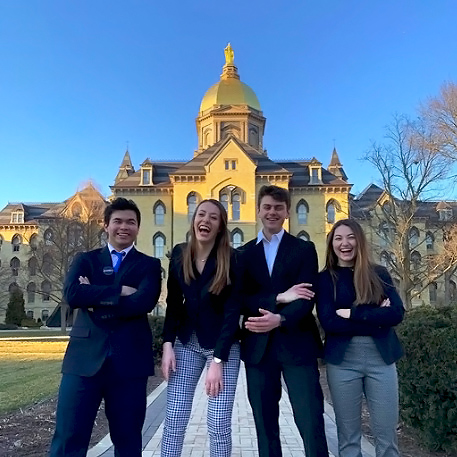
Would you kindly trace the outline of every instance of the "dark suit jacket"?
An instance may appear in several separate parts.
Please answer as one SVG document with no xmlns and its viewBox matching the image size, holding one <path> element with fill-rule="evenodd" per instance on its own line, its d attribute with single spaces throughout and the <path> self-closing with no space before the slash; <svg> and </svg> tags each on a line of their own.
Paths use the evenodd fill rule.
<svg viewBox="0 0 457 457">
<path fill-rule="evenodd" d="M 381 307 L 376 303 L 353 305 L 356 298 L 353 272 L 351 268 L 338 267 L 337 271 L 336 288 L 327 269 L 319 274 L 318 289 L 318 300 L 317 309 L 319 320 L 325 332 L 325 360 L 333 364 L 340 364 L 343 360 L 346 349 L 353 336 L 368 336 L 372 337 L 381 356 L 386 364 L 391 364 L 400 358 L 403 352 L 400 342 L 393 327 L 401 322 L 405 313 L 402 301 L 394 285 L 391 277 L 384 267 L 376 266 L 376 270 L 383 284 L 384 294 L 390 301 L 390 307 Z M 350 319 L 342 318 L 336 314 L 336 309 L 351 309 Z"/>
<path fill-rule="evenodd" d="M 130 251 L 122 262 L 118 273 L 113 273 L 111 256 L 107 247 L 78 255 L 73 262 L 67 275 L 64 286 L 64 297 L 71 308 L 79 308 L 70 336 L 70 341 L 63 362 L 62 372 L 84 376 L 92 376 L 100 369 L 108 354 L 118 375 L 129 377 L 148 376 L 154 374 L 154 364 L 152 348 L 152 335 L 148 322 L 147 315 L 156 305 L 161 289 L 161 280 L 160 261 L 139 252 L 134 248 Z M 122 285 L 135 287 L 138 291 L 130 296 L 120 297 Z M 89 278 L 90 285 L 81 285 L 78 279 L 80 275 Z"/>
<path fill-rule="evenodd" d="M 256 244 L 257 240 L 252 240 L 241 248 L 240 263 L 239 293 L 242 300 L 242 312 L 245 321 L 249 316 L 260 316 L 259 308 L 266 309 L 274 313 L 279 313 L 284 319 L 281 326 L 267 333 L 254 333 L 246 330 L 243 324 L 241 354 L 243 359 L 246 363 L 255 364 L 260 362 L 268 345 L 276 352 L 277 359 L 283 363 L 292 364 L 305 364 L 314 362 L 321 353 L 322 346 L 317 327 L 312 311 L 314 306 L 314 300 L 297 300 L 287 304 L 276 303 L 276 296 L 294 285 L 302 282 L 316 284 L 318 268 L 317 254 L 313 243 L 299 239 L 285 232 L 279 246 L 271 277 L 269 273 L 262 242 Z"/>
<path fill-rule="evenodd" d="M 214 355 L 227 362 L 231 346 L 235 342 L 239 328 L 240 305 L 233 295 L 233 286 L 229 285 L 218 295 L 209 292 L 216 270 L 216 257 L 214 249 L 208 258 L 201 274 L 194 268 L 196 279 L 186 284 L 184 278 L 182 263 L 183 250 L 187 244 L 183 243 L 174 247 L 171 256 L 167 286 L 168 290 L 167 299 L 167 308 L 163 334 L 164 342 L 175 342 L 176 336 L 184 344 L 188 342 L 193 332 L 196 333 L 199 343 L 204 349 L 214 349 Z M 231 259 L 231 270 L 230 275 L 233 283 L 236 258 L 234 252 Z"/>
</svg>

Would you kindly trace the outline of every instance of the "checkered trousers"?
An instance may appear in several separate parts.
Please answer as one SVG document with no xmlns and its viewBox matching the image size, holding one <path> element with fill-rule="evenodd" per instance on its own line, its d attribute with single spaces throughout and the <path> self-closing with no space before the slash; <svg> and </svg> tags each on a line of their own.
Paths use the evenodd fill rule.
<svg viewBox="0 0 457 457">
<path fill-rule="evenodd" d="M 189 341 L 185 346 L 177 339 L 174 348 L 176 360 L 176 372 L 170 372 L 167 393 L 167 405 L 161 451 L 161 457 L 177 457 L 181 456 L 185 432 L 190 418 L 194 393 L 204 367 L 209 367 L 213 357 L 213 350 L 202 349 L 194 333 Z M 231 433 L 231 423 L 233 406 L 240 364 L 240 353 L 239 344 L 235 343 L 231 348 L 228 361 L 223 363 L 223 390 L 215 397 L 208 397 L 208 406 L 207 425 L 209 437 L 211 457 L 231 457 L 232 442 Z"/>
</svg>

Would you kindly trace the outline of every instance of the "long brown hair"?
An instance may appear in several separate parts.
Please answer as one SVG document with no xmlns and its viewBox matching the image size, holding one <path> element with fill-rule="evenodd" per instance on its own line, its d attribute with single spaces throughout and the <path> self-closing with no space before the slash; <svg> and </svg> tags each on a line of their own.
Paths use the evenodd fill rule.
<svg viewBox="0 0 457 457">
<path fill-rule="evenodd" d="M 344 219 L 336 222 L 327 236 L 327 244 L 325 269 L 330 272 L 335 288 L 336 288 L 338 258 L 333 249 L 333 240 L 336 229 L 341 226 L 346 226 L 351 229 L 354 234 L 357 244 L 357 248 L 354 267 L 354 285 L 356 293 L 356 299 L 355 304 L 374 303 L 380 304 L 384 296 L 382 282 L 376 272 L 373 263 L 370 258 L 366 237 L 360 225 L 354 219 Z"/>
<path fill-rule="evenodd" d="M 195 278 L 193 266 L 193 261 L 196 255 L 197 245 L 194 223 L 196 215 L 200 206 L 206 202 L 210 202 L 218 208 L 220 213 L 220 223 L 219 232 L 216 237 L 215 241 L 216 253 L 216 272 L 212 283 L 209 292 L 218 295 L 223 290 L 226 285 L 230 284 L 230 263 L 231 251 L 229 239 L 229 234 L 227 226 L 228 221 L 227 212 L 221 203 L 214 199 L 205 199 L 200 202 L 196 208 L 192 217 L 190 232 L 190 241 L 188 242 L 183 254 L 183 271 L 186 284 L 190 284 L 191 280 Z"/>
</svg>

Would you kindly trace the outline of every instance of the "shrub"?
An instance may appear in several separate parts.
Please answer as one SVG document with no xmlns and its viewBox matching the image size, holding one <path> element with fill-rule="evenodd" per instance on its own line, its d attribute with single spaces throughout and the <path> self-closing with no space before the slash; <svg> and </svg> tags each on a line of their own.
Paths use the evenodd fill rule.
<svg viewBox="0 0 457 457">
<path fill-rule="evenodd" d="M 149 315 L 148 318 L 152 333 L 153 337 L 153 346 L 155 363 L 156 365 L 161 362 L 162 354 L 163 337 L 162 337 L 164 322 L 164 316 L 157 316 Z"/>
<path fill-rule="evenodd" d="M 457 310 L 453 308 L 446 308 L 436 309 L 428 307 L 421 307 L 408 312 L 405 320 L 398 328 L 398 332 L 404 346 L 406 356 L 398 362 L 401 415 L 404 421 L 420 431 L 421 438 L 430 449 L 440 449 L 452 452 L 457 452 Z"/>
<path fill-rule="evenodd" d="M 24 300 L 22 291 L 18 288 L 15 288 L 11 291 L 9 301 L 7 307 L 5 320 L 5 324 L 9 324 L 20 325 L 22 320 L 26 317 L 24 306 Z"/>
<path fill-rule="evenodd" d="M 21 327 L 38 328 L 43 324 L 39 323 L 32 318 L 26 318 L 21 321 Z"/>
<path fill-rule="evenodd" d="M 0 323 L 0 330 L 17 330 L 18 328 L 18 326 L 14 324 L 8 324 Z"/>
</svg>

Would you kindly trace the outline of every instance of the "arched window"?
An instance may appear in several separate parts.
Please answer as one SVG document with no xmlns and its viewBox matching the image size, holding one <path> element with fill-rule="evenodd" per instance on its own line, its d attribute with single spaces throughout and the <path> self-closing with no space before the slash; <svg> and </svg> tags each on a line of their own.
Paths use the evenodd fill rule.
<svg viewBox="0 0 457 457">
<path fill-rule="evenodd" d="M 380 241 L 380 245 L 384 247 L 388 246 L 392 243 L 393 239 L 393 230 L 389 223 L 384 221 L 379 226 L 378 232 L 379 232 Z"/>
<path fill-rule="evenodd" d="M 305 241 L 310 241 L 310 237 L 308 233 L 304 231 L 302 231 L 297 234 L 297 237 Z"/>
<path fill-rule="evenodd" d="M 411 264 L 412 268 L 416 270 L 420 268 L 421 260 L 421 256 L 419 252 L 415 251 L 414 250 L 411 254 Z"/>
<path fill-rule="evenodd" d="M 38 245 L 38 235 L 35 233 L 31 235 L 29 242 L 30 248 L 34 251 L 37 249 Z"/>
<path fill-rule="evenodd" d="M 225 193 L 221 193 L 219 198 L 220 202 L 225 209 L 228 214 L 229 199 L 229 195 L 228 194 L 224 192 Z"/>
<path fill-rule="evenodd" d="M 69 245 L 72 249 L 76 249 L 82 247 L 84 243 L 83 228 L 80 223 L 74 222 L 74 223 L 70 224 L 68 228 L 68 239 Z"/>
<path fill-rule="evenodd" d="M 297 205 L 296 212 L 297 210 L 297 216 L 298 224 L 302 225 L 306 225 L 308 216 L 309 209 L 307 204 L 304 200 L 300 200 L 300 201 Z"/>
<path fill-rule="evenodd" d="M 188 222 L 192 222 L 193 213 L 194 215 L 198 202 L 198 196 L 196 192 L 192 192 L 190 193 L 189 193 L 187 198 L 188 216 Z"/>
<path fill-rule="evenodd" d="M 12 284 L 11 282 L 8 288 L 8 291 L 10 294 L 16 291 L 21 290 L 16 282 L 12 282 Z"/>
<path fill-rule="evenodd" d="M 154 206 L 153 213 L 154 211 L 154 217 L 155 225 L 164 225 L 165 221 L 164 222 L 165 210 L 165 205 L 160 201 L 158 201 Z"/>
<path fill-rule="evenodd" d="M 335 203 L 332 201 L 331 201 L 327 204 L 326 213 L 327 223 L 332 224 L 334 224 L 336 219 L 336 210 Z"/>
<path fill-rule="evenodd" d="M 429 296 L 430 302 L 436 302 L 437 300 L 437 285 L 434 281 L 433 283 L 429 284 Z"/>
<path fill-rule="evenodd" d="M 82 207 L 80 203 L 76 202 L 77 203 L 74 203 L 71 209 L 72 216 L 75 218 L 80 218 L 82 213 Z"/>
<path fill-rule="evenodd" d="M 427 232 L 426 235 L 425 239 L 426 245 L 427 250 L 433 250 L 434 248 L 434 236 L 431 232 Z"/>
<path fill-rule="evenodd" d="M 232 196 L 232 220 L 236 221 L 240 220 L 240 219 L 241 197 L 239 193 L 234 193 Z"/>
<path fill-rule="evenodd" d="M 449 297 L 451 302 L 454 303 L 457 301 L 457 287 L 456 283 L 452 280 L 450 280 L 449 285 L 450 293 L 450 297 Z"/>
<path fill-rule="evenodd" d="M 20 261 L 17 257 L 13 257 L 10 262 L 11 272 L 12 270 L 12 276 L 18 276 L 18 272 L 20 267 Z"/>
<path fill-rule="evenodd" d="M 34 276 L 37 274 L 38 264 L 38 259 L 37 261 L 36 257 L 31 257 L 28 262 L 28 266 L 29 276 Z"/>
<path fill-rule="evenodd" d="M 44 233 L 44 237 L 45 245 L 49 245 L 48 246 L 53 244 L 53 240 L 54 236 L 53 235 L 53 231 L 49 228 L 47 229 L 46 229 Z"/>
<path fill-rule="evenodd" d="M 27 302 L 30 303 L 34 303 L 35 301 L 36 286 L 35 283 L 31 282 L 27 285 Z"/>
<path fill-rule="evenodd" d="M 244 237 L 243 232 L 239 229 L 237 228 L 233 230 L 231 234 L 231 240 L 232 246 L 234 249 L 238 248 L 243 245 Z"/>
<path fill-rule="evenodd" d="M 34 319 L 34 311 L 32 310 L 27 310 L 26 314 L 26 318 L 29 319 Z"/>
<path fill-rule="evenodd" d="M 41 316 L 42 322 L 46 322 L 49 316 L 49 310 L 45 309 L 44 308 L 41 312 Z"/>
<path fill-rule="evenodd" d="M 52 274 L 53 266 L 53 258 L 50 253 L 46 253 L 43 255 L 42 270 L 43 274 L 48 276 Z"/>
<path fill-rule="evenodd" d="M 419 243 L 419 235 L 420 237 L 419 230 L 415 227 L 411 227 L 410 231 L 409 232 L 409 244 L 410 248 L 412 248 L 416 247 Z"/>
<path fill-rule="evenodd" d="M 51 284 L 48 280 L 44 280 L 41 284 L 42 300 L 43 301 L 50 301 L 50 297 L 51 291 L 52 289 Z"/>
<path fill-rule="evenodd" d="M 14 252 L 18 252 L 20 251 L 20 247 L 22 243 L 22 237 L 18 234 L 17 234 L 13 236 L 12 241 L 12 251 Z"/>
<path fill-rule="evenodd" d="M 159 259 L 163 258 L 165 254 L 164 250 L 165 246 L 165 236 L 161 233 L 160 232 L 155 234 L 153 238 L 154 252 L 154 256 Z"/>
</svg>

